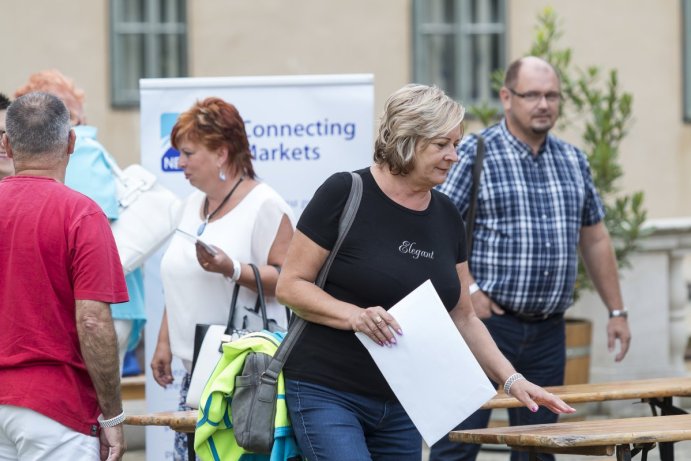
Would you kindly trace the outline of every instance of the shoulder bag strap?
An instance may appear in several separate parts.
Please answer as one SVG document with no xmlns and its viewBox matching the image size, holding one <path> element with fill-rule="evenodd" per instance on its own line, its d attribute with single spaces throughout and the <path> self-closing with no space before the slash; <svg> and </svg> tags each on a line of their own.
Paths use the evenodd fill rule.
<svg viewBox="0 0 691 461">
<path fill-rule="evenodd" d="M 226 328 L 224 334 L 229 335 L 233 332 L 234 327 L 233 324 L 233 320 L 235 315 L 237 300 L 239 292 L 240 285 L 236 282 L 234 286 L 231 301 L 229 313 Z"/>
<path fill-rule="evenodd" d="M 252 263 L 248 263 L 254 274 L 257 291 L 257 299 L 254 308 L 255 312 L 260 312 L 262 319 L 262 328 L 268 331 L 268 321 L 263 286 L 258 267 Z M 225 332 L 226 335 L 230 335 L 236 327 L 233 325 L 233 321 L 235 314 L 240 286 L 237 282 L 235 282 L 231 302 L 229 314 Z"/>
<path fill-rule="evenodd" d="M 258 295 L 255 305 L 255 312 L 260 312 L 262 319 L 263 329 L 268 330 L 268 320 L 265 301 L 263 285 L 258 267 L 252 263 L 248 263 L 254 273 L 256 286 Z"/>
<path fill-rule="evenodd" d="M 316 279 L 315 284 L 321 288 L 324 286 L 329 270 L 340 247 L 353 222 L 359 206 L 362 195 L 362 178 L 356 173 L 351 173 L 352 179 L 351 189 L 343 211 L 339 221 L 338 237 L 327 259 L 321 269 Z M 262 377 L 262 382 L 266 378 L 275 382 L 278 377 L 287 357 L 304 330 L 307 322 L 297 315 L 293 315 L 289 330 L 274 355 L 268 367 Z"/>
<path fill-rule="evenodd" d="M 327 259 L 321 269 L 317 277 L 315 284 L 323 289 L 329 271 L 337 253 L 353 222 L 358 209 L 362 194 L 362 179 L 358 173 L 351 173 L 352 177 L 352 183 L 350 192 L 339 221 L 338 237 Z"/>
<path fill-rule="evenodd" d="M 480 135 L 476 134 L 477 141 L 476 152 L 476 157 L 473 169 L 472 183 L 470 203 L 466 221 L 466 246 L 468 259 L 470 257 L 472 250 L 473 238 L 473 234 L 479 189 L 485 150 L 484 138 Z"/>
</svg>

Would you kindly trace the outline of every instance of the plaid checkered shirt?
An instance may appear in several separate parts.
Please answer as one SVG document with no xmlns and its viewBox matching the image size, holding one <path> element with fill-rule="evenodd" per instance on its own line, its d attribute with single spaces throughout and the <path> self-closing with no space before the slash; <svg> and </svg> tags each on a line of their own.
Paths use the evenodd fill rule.
<svg viewBox="0 0 691 461">
<path fill-rule="evenodd" d="M 530 147 L 516 138 L 508 130 L 504 119 L 498 124 L 486 129 L 481 133 L 485 141 L 485 154 L 476 211 L 472 253 L 469 258 L 470 270 L 481 289 L 499 305 L 514 312 L 546 314 L 564 312 L 573 302 L 573 292 L 577 268 L 579 234 L 581 227 L 596 224 L 604 218 L 604 207 L 593 183 L 585 153 L 549 133 L 537 156 L 533 156 Z M 446 182 L 437 188 L 450 197 L 465 219 L 468 213 L 472 182 L 472 171 L 476 156 L 477 137 L 471 135 L 458 148 L 459 162 L 454 165 Z"/>
</svg>

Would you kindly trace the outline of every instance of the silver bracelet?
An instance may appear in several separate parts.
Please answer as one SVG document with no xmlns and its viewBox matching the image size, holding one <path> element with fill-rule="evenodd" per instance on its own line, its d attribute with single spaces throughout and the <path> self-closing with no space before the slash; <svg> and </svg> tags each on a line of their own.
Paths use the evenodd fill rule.
<svg viewBox="0 0 691 461">
<path fill-rule="evenodd" d="M 241 275 L 241 264 L 237 259 L 233 258 L 231 258 L 231 260 L 233 264 L 233 272 L 231 276 L 231 280 L 235 282 L 237 282 Z"/>
<path fill-rule="evenodd" d="M 507 395 L 511 395 L 510 390 L 512 386 L 515 382 L 526 378 L 520 373 L 514 373 L 507 379 L 504 385 L 504 390 Z"/>
<path fill-rule="evenodd" d="M 98 421 L 100 426 L 103 428 L 113 427 L 123 423 L 125 419 L 125 414 L 124 409 L 120 414 L 110 419 L 104 420 L 102 414 L 97 417 L 97 421 Z"/>
</svg>

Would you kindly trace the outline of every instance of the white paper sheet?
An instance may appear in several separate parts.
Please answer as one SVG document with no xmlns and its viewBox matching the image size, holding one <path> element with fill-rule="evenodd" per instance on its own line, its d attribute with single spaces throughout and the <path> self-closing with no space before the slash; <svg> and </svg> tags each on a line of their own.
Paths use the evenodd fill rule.
<svg viewBox="0 0 691 461">
<path fill-rule="evenodd" d="M 397 344 L 390 348 L 380 346 L 362 333 L 356 333 L 357 337 L 366 347 L 404 408 L 428 445 L 435 443 L 497 393 L 466 344 L 450 317 L 429 279 L 389 310 L 402 328 L 403 336 L 396 335 Z"/>
</svg>

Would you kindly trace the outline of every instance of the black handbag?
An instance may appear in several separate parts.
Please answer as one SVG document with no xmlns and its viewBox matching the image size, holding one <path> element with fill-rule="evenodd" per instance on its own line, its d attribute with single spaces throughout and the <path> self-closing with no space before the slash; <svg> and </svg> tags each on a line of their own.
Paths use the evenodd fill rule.
<svg viewBox="0 0 691 461">
<path fill-rule="evenodd" d="M 250 322 L 250 317 L 259 317 L 261 322 L 261 329 L 272 331 L 285 331 L 285 329 L 267 317 L 263 286 L 257 265 L 248 263 L 254 273 L 257 290 L 257 298 L 253 308 L 242 307 L 238 310 L 239 284 L 235 284 L 232 295 L 228 318 L 226 325 L 195 324 L 195 330 L 190 388 L 187 393 L 186 404 L 193 408 L 197 408 L 201 399 L 201 395 L 208 379 L 222 355 L 222 348 L 223 344 L 236 339 L 249 332 Z M 187 434 L 188 452 L 188 460 L 194 460 L 196 456 L 194 450 L 194 433 Z M 202 355 L 202 350 L 205 340 L 209 343 Z M 290 310 L 286 307 L 287 320 L 290 320 Z M 239 316 L 241 320 L 240 325 L 235 320 Z"/>
<path fill-rule="evenodd" d="M 222 354 L 222 345 L 250 332 L 265 330 L 273 332 L 287 331 L 273 319 L 268 319 L 262 281 L 257 266 L 251 263 L 249 265 L 254 272 L 257 291 L 257 296 L 254 306 L 240 306 L 238 301 L 240 285 L 236 283 L 233 292 L 227 321 L 225 325 L 195 324 L 195 330 L 191 379 L 186 401 L 187 405 L 193 408 L 198 408 L 199 400 L 208 378 Z"/>
</svg>

